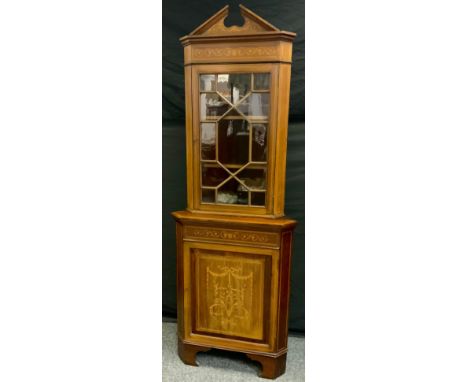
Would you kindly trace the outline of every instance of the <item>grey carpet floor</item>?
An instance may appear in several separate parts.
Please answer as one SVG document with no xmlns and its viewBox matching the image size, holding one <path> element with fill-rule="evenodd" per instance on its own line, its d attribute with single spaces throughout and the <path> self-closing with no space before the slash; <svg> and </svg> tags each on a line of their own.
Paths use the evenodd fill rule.
<svg viewBox="0 0 468 382">
<path fill-rule="evenodd" d="M 231 382 L 266 381 L 266 379 L 261 379 L 257 376 L 261 368 L 259 364 L 248 359 L 244 354 L 217 350 L 212 350 L 206 353 L 198 353 L 197 360 L 199 367 L 185 365 L 179 358 L 177 352 L 177 342 L 176 323 L 164 322 L 162 325 L 162 359 L 163 363 L 162 367 L 163 381 L 168 382 L 177 381 L 206 382 L 217 381 L 215 382 L 227 381 Z M 280 382 L 289 381 L 300 382 L 305 380 L 304 373 L 304 337 L 294 336 L 289 336 L 288 343 L 288 350 L 286 372 L 274 381 Z"/>
</svg>

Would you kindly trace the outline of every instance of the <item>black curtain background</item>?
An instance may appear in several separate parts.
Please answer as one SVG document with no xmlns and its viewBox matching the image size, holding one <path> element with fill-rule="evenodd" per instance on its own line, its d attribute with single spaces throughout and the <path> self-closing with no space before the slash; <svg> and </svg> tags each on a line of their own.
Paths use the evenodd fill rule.
<svg viewBox="0 0 468 382">
<path fill-rule="evenodd" d="M 241 25 L 242 21 L 237 2 L 212 0 L 163 0 L 163 66 L 162 70 L 163 86 L 162 102 L 163 114 L 162 135 L 163 141 L 163 164 L 162 245 L 163 251 L 162 265 L 163 315 L 167 317 L 176 317 L 176 249 L 175 224 L 170 214 L 174 210 L 186 209 L 185 128 L 183 50 L 178 39 L 189 33 L 228 3 L 230 7 L 230 12 L 225 25 Z M 241 3 L 280 29 L 298 33 L 294 43 L 291 83 L 290 113 L 288 145 L 285 211 L 288 217 L 295 218 L 299 222 L 294 235 L 289 324 L 290 330 L 304 332 L 304 223 L 304 161 L 304 63 L 304 0 L 243 0 Z"/>
</svg>

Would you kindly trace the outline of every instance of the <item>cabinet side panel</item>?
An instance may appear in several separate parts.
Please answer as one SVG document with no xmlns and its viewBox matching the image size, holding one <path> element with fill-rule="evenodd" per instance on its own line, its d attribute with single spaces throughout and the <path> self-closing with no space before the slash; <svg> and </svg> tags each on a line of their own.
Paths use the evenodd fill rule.
<svg viewBox="0 0 468 382">
<path fill-rule="evenodd" d="M 286 163 L 288 128 L 290 89 L 290 81 L 291 69 L 290 64 L 279 64 L 279 81 L 278 104 L 278 118 L 277 131 L 276 152 L 275 175 L 275 181 L 274 214 L 281 217 L 284 213 L 285 185 Z"/>
<path fill-rule="evenodd" d="M 180 337 L 183 337 L 184 329 L 184 286 L 183 263 L 183 227 L 181 223 L 177 222 L 176 225 L 176 250 L 177 248 L 176 267 L 177 271 L 176 272 L 177 296 L 177 311 L 178 333 Z"/>
<path fill-rule="evenodd" d="M 268 152 L 268 160 L 269 164 L 268 171 L 268 185 L 269 185 L 267 193 L 267 213 L 270 215 L 274 215 L 275 186 L 276 180 L 275 181 L 276 157 L 276 148 L 278 124 L 278 114 L 276 111 L 278 108 L 280 95 L 278 90 L 279 80 L 279 64 L 272 65 L 271 74 L 271 104 L 269 138 L 269 143 L 267 148 Z"/>
<path fill-rule="evenodd" d="M 291 256 L 292 246 L 292 231 L 282 233 L 282 240 L 280 264 L 280 297 L 279 306 L 278 345 L 278 350 L 287 347 L 288 331 L 288 317 L 289 307 L 290 285 Z"/>
<path fill-rule="evenodd" d="M 186 157 L 187 191 L 187 207 L 192 210 L 193 206 L 193 199 L 194 201 L 193 192 L 193 156 L 192 149 L 193 151 L 192 134 L 193 115 L 192 110 L 192 70 L 191 66 L 186 66 L 184 70 L 185 72 L 185 103 L 186 125 Z"/>
</svg>

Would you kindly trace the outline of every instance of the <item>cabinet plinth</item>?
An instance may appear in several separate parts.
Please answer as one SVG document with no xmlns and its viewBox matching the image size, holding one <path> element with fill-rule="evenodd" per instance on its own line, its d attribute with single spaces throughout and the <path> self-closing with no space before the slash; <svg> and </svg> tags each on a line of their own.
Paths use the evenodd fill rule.
<svg viewBox="0 0 468 382">
<path fill-rule="evenodd" d="M 262 365 L 262 377 L 275 378 L 284 373 L 286 364 L 292 236 L 296 221 L 284 217 L 284 205 L 289 96 L 293 33 L 281 31 L 245 7 L 239 6 L 245 21 L 242 26 L 225 27 L 224 20 L 228 14 L 227 6 L 180 40 L 184 48 L 186 104 L 187 199 L 187 210 L 174 212 L 177 234 L 177 297 L 179 356 L 184 363 L 196 366 L 196 353 L 214 348 L 240 352 Z"/>
</svg>

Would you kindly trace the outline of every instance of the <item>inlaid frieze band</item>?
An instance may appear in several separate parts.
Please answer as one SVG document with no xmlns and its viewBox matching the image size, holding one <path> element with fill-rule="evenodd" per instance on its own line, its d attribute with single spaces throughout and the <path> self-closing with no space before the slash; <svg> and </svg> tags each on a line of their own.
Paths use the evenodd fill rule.
<svg viewBox="0 0 468 382">
<path fill-rule="evenodd" d="M 222 47 L 214 48 L 216 47 L 208 48 L 203 47 L 197 48 L 193 48 L 193 57 L 197 59 L 221 58 L 244 57 L 271 57 L 279 55 L 278 48 L 274 46 L 270 47 Z"/>
<path fill-rule="evenodd" d="M 185 238 L 204 239 L 218 241 L 230 241 L 241 242 L 264 245 L 276 247 L 279 246 L 279 236 L 274 233 L 248 231 L 244 230 L 220 229 L 209 227 L 210 228 L 190 226 L 185 226 Z"/>
</svg>

